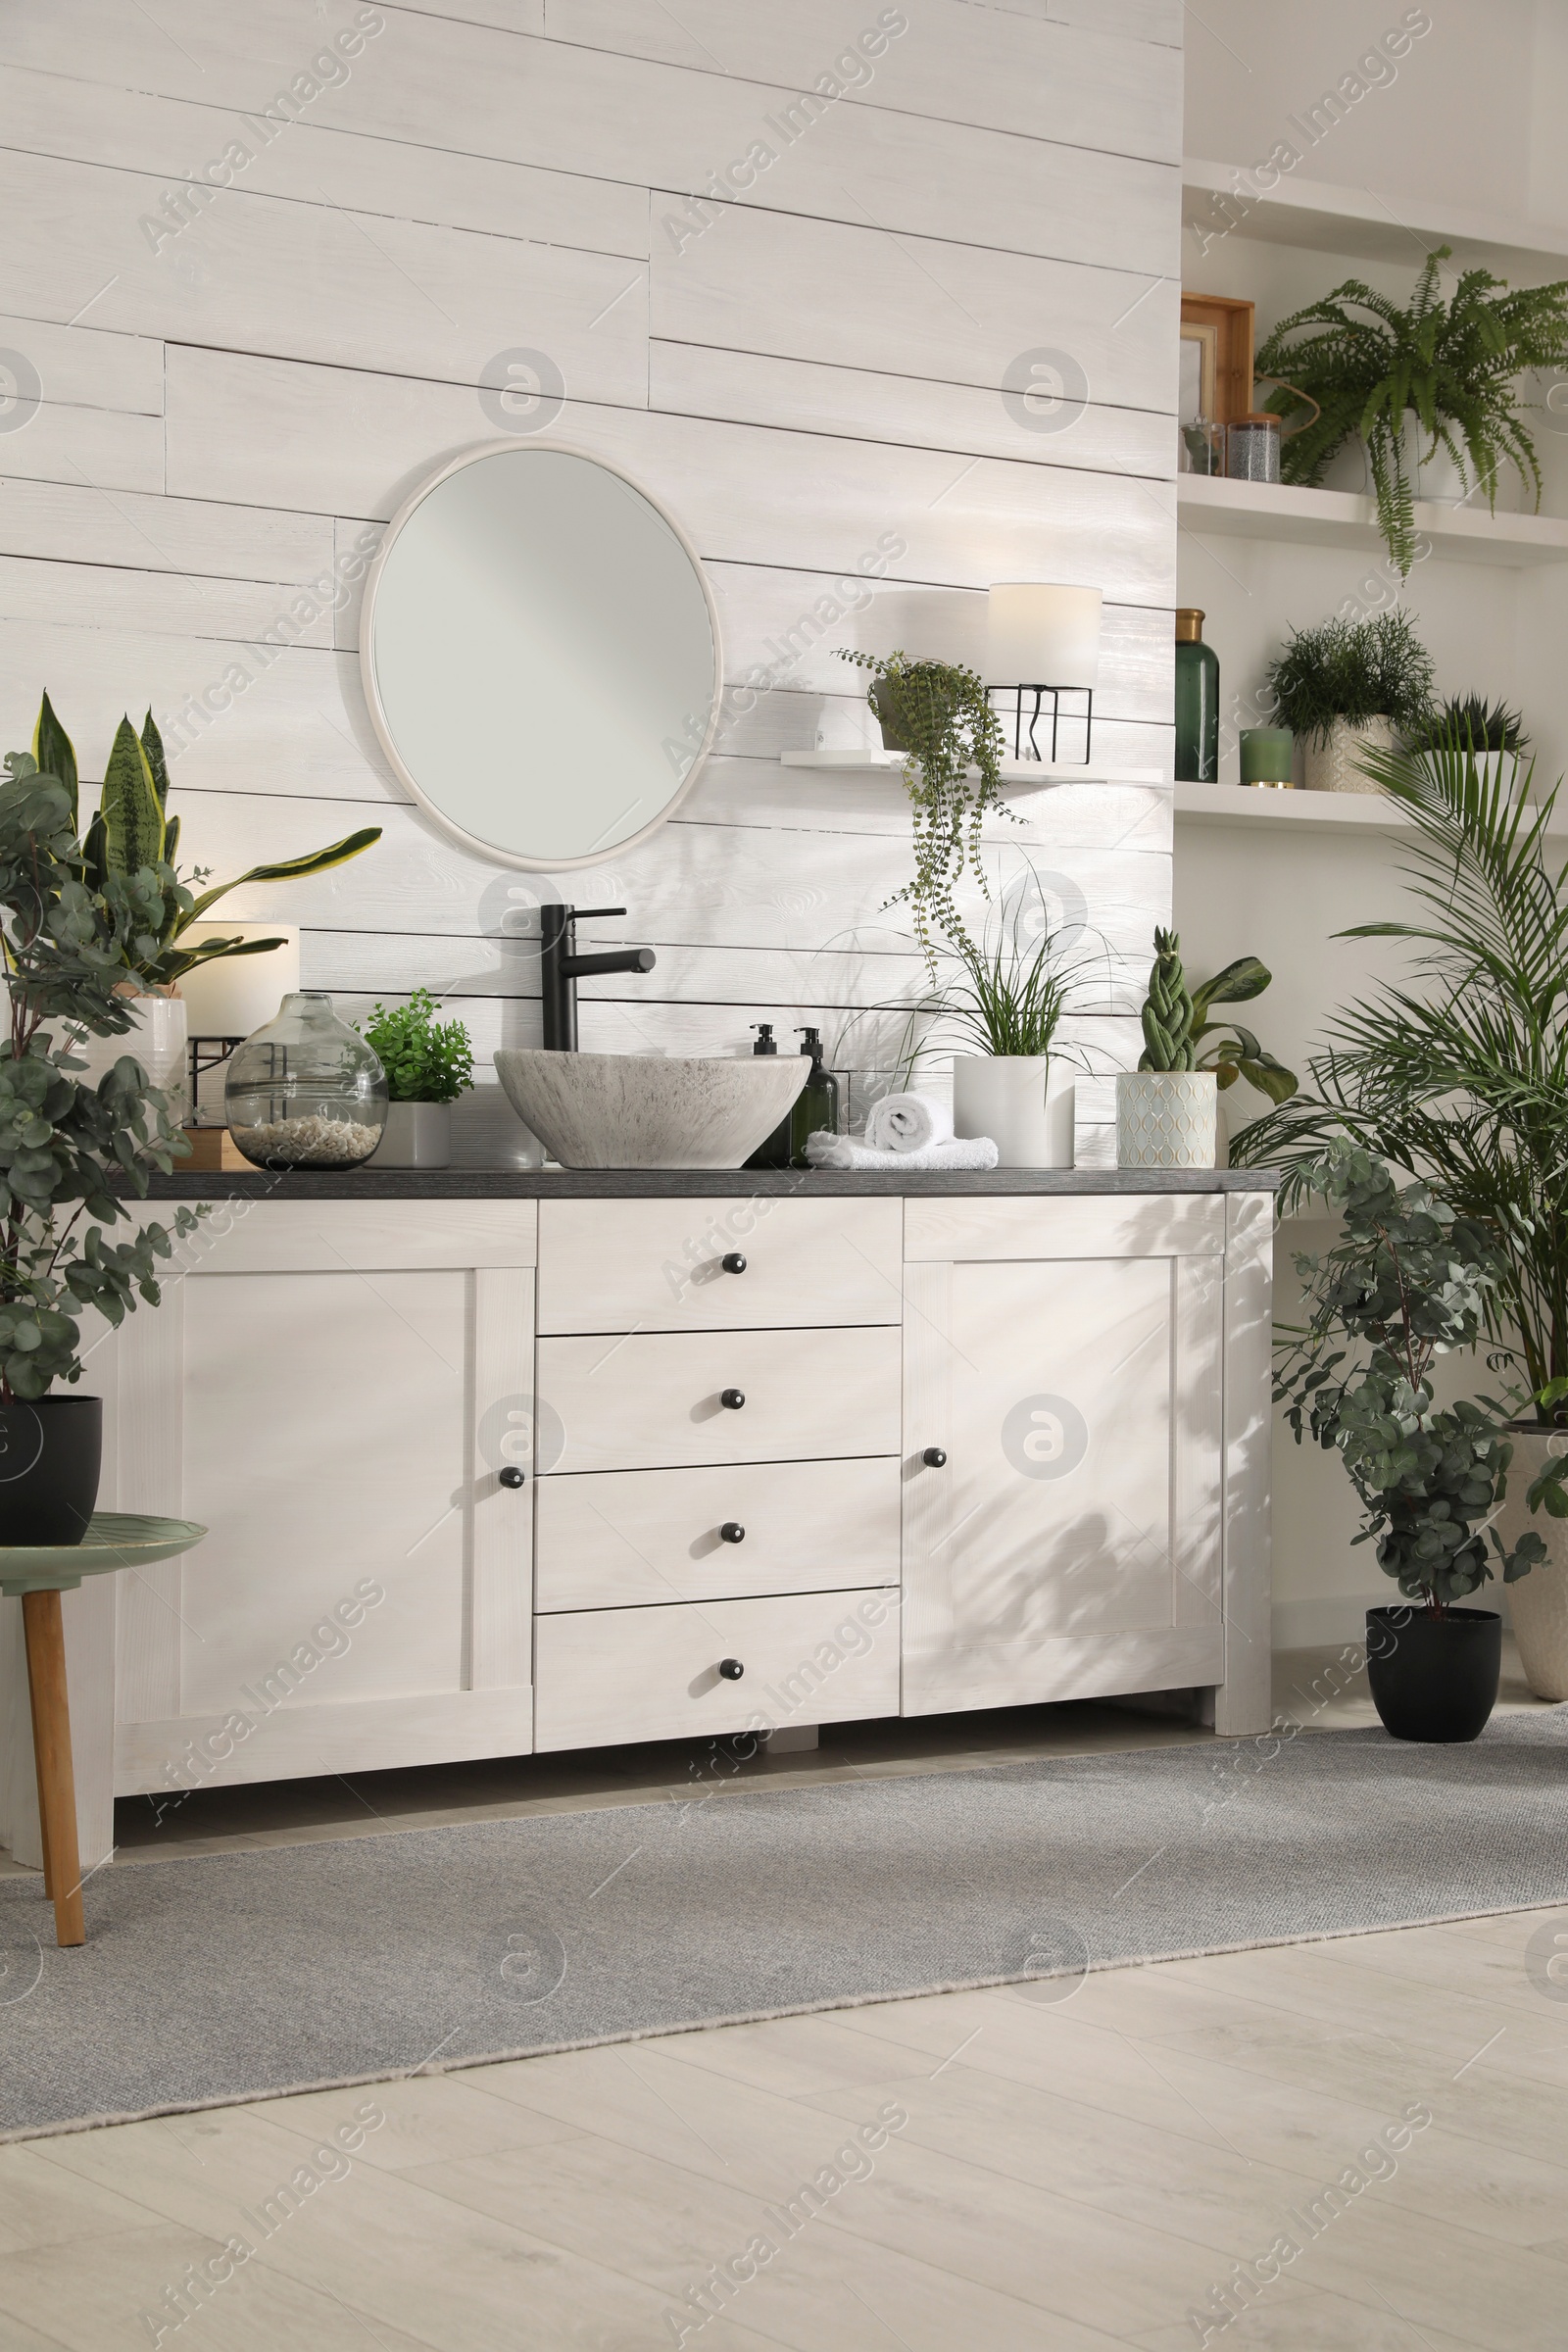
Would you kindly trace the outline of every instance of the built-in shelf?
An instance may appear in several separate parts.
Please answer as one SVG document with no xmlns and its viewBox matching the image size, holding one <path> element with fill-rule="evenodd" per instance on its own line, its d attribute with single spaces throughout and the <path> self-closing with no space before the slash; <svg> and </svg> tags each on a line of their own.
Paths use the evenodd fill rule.
<svg viewBox="0 0 1568 2352">
<path fill-rule="evenodd" d="M 1224 784 L 1178 781 L 1174 786 L 1174 813 L 1178 824 L 1245 826 L 1283 833 L 1311 829 L 1321 832 L 1406 831 L 1414 824 L 1409 814 L 1386 795 L 1239 787 Z M 1564 808 L 1551 830 L 1554 840 L 1568 833 L 1568 808 Z"/>
<path fill-rule="evenodd" d="M 1000 767 L 1004 781 L 1037 786 L 1084 783 L 1157 786 L 1166 780 L 1157 767 L 1124 767 L 1004 760 Z M 782 766 L 842 773 L 898 772 L 904 767 L 904 754 L 890 751 L 801 751 L 781 754 Z"/>
<path fill-rule="evenodd" d="M 1357 493 L 1256 483 L 1199 475 L 1177 476 L 1178 522 L 1196 535 L 1216 534 L 1370 550 L 1383 547 L 1372 497 Z M 1417 502 L 1414 508 L 1415 530 L 1430 539 L 1435 556 L 1512 568 L 1568 563 L 1568 521 L 1539 514 L 1489 514 L 1485 506 Z"/>
<path fill-rule="evenodd" d="M 1258 190 L 1245 167 L 1188 158 L 1183 165 L 1183 219 L 1200 242 L 1231 234 L 1362 259 L 1419 266 L 1437 245 L 1451 245 L 1456 268 L 1482 266 L 1517 282 L 1568 274 L 1568 225 L 1528 222 L 1507 217 L 1399 199 L 1396 207 L 1369 187 L 1346 188 L 1288 173 L 1267 193 Z M 1300 150 L 1309 142 L 1287 127 L 1284 134 Z"/>
</svg>

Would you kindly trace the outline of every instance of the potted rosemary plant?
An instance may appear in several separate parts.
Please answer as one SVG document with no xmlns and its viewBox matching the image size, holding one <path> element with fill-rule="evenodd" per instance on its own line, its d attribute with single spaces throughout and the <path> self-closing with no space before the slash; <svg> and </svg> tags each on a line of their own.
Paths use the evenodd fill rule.
<svg viewBox="0 0 1568 2352">
<path fill-rule="evenodd" d="M 1400 576 L 1407 574 L 1415 556 L 1414 502 L 1419 469 L 1443 451 L 1457 471 L 1461 495 L 1484 491 L 1494 513 L 1497 475 L 1509 464 L 1539 509 L 1543 481 L 1534 444 L 1522 418 L 1517 384 L 1521 373 L 1568 363 L 1568 281 L 1513 291 L 1484 268 L 1461 272 L 1450 300 L 1442 297 L 1439 273 L 1451 249 L 1442 245 L 1428 257 L 1405 309 L 1353 278 L 1279 322 L 1256 355 L 1258 374 L 1283 379 L 1264 404 L 1287 421 L 1319 411 L 1283 438 L 1282 472 L 1286 481 L 1311 486 L 1342 447 L 1358 440 L 1365 449 L 1381 531 Z"/>
<path fill-rule="evenodd" d="M 904 778 L 913 813 L 914 877 L 894 899 L 909 906 L 918 942 L 934 980 L 939 965 L 933 931 L 955 942 L 965 935 L 954 893 L 967 868 L 987 888 L 979 858 L 983 827 L 989 814 L 1012 815 L 1002 800 L 1003 730 L 979 674 L 965 667 L 932 660 L 907 661 L 900 651 L 885 657 L 842 650 L 840 657 L 873 673 L 867 699 L 880 723 L 885 747 L 906 753 Z"/>
<path fill-rule="evenodd" d="M 1568 1442 L 1568 874 L 1551 835 L 1560 785 L 1533 801 L 1529 768 L 1518 791 L 1450 744 L 1421 753 L 1368 754 L 1374 779 L 1413 819 L 1404 854 L 1407 909 L 1344 934 L 1406 941 L 1414 958 L 1408 978 L 1340 1011 L 1298 1095 L 1232 1137 L 1233 1162 L 1285 1168 L 1282 1205 L 1290 1206 L 1330 1139 L 1345 1135 L 1390 1166 L 1426 1181 L 1436 1201 L 1490 1235 L 1495 1275 L 1480 1296 L 1483 1335 L 1494 1352 L 1521 1368 L 1523 1394 L 1509 1434 L 1530 1486 L 1509 1495 L 1501 1526 L 1515 1542 L 1538 1507 L 1548 1555 L 1513 1595 L 1512 1618 L 1526 1676 L 1539 1696 L 1568 1700 L 1568 1503 L 1551 1467 Z"/>
<path fill-rule="evenodd" d="M 1431 1373 L 1440 1354 L 1476 1348 L 1498 1279 L 1495 1242 L 1485 1223 L 1457 1215 L 1418 1180 L 1398 1189 L 1383 1161 L 1343 1136 L 1296 1172 L 1300 1193 L 1320 1196 L 1342 1218 L 1341 1239 L 1327 1252 L 1297 1254 L 1307 1320 L 1280 1333 L 1275 1393 L 1294 1435 L 1339 1452 L 1359 1500 L 1363 1523 L 1355 1543 L 1376 1542 L 1378 1562 L 1410 1605 L 1369 1608 L 1367 1650 L 1371 1692 L 1386 1728 L 1398 1739 L 1448 1743 L 1476 1739 L 1495 1704 L 1500 1664 L 1501 1619 L 1495 1612 L 1461 1606 L 1498 1569 L 1508 1585 L 1528 1575 L 1547 1554 L 1542 1535 L 1527 1528 L 1508 1546 L 1491 1523 L 1508 1489 L 1510 1404 L 1488 1396 L 1438 1406 Z M 1561 1493 L 1564 1460 L 1536 1485 Z"/>
<path fill-rule="evenodd" d="M 1368 793 L 1379 789 L 1364 770 L 1363 754 L 1392 749 L 1396 736 L 1407 737 L 1427 720 L 1434 665 L 1405 612 L 1397 610 L 1356 622 L 1338 615 L 1311 629 L 1294 632 L 1284 652 L 1270 666 L 1268 681 L 1280 724 L 1290 727 L 1305 744 L 1305 782 L 1308 789 Z"/>
<path fill-rule="evenodd" d="M 117 1326 L 138 1301 L 159 1302 L 158 1264 L 172 1255 L 169 1229 L 130 1218 L 122 1194 L 146 1194 L 152 1169 L 167 1172 L 185 1146 L 171 1117 L 170 1101 L 129 1054 L 120 1055 L 95 1088 L 86 1083 L 74 1037 L 127 1039 L 132 1007 L 119 991 L 128 963 L 168 921 L 173 872 L 160 861 L 90 880 L 66 784 L 37 772 L 31 755 L 11 755 L 0 793 L 0 906 L 9 1018 L 0 1046 L 0 1456 L 4 1462 L 4 1540 L 12 1544 L 74 1544 L 83 1540 L 97 1495 L 102 1400 L 58 1393 L 78 1383 L 83 1368 L 80 1324 L 89 1308 Z M 194 1229 L 196 1215 L 181 1207 L 172 1222 L 175 1236 Z"/>
<path fill-rule="evenodd" d="M 404 1005 L 390 1009 L 378 1002 L 361 1032 L 385 1069 L 390 1101 L 382 1140 L 367 1165 L 431 1168 L 448 1166 L 451 1158 L 451 1104 L 472 1084 L 473 1056 L 468 1031 L 461 1022 L 440 1023 L 435 1017 L 439 1008 L 428 991 L 418 987 Z"/>
</svg>

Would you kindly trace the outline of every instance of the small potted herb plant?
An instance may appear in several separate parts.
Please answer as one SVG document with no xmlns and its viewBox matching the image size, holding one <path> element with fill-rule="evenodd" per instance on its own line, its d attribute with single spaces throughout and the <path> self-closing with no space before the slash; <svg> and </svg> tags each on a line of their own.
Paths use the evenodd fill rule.
<svg viewBox="0 0 1568 2352">
<path fill-rule="evenodd" d="M 403 1006 L 389 1008 L 378 1002 L 361 1032 L 384 1067 L 390 1099 L 383 1140 L 367 1165 L 436 1168 L 451 1164 L 451 1105 L 472 1083 L 473 1057 L 469 1033 L 461 1022 L 440 1023 L 435 1017 L 439 1008 L 429 992 L 417 987 Z"/>
<path fill-rule="evenodd" d="M 1268 673 L 1279 724 L 1290 728 L 1304 741 L 1307 789 L 1374 794 L 1380 787 L 1362 771 L 1363 754 L 1392 750 L 1396 737 L 1407 738 L 1429 718 L 1434 664 L 1403 610 L 1396 610 L 1358 621 L 1336 615 L 1312 630 L 1297 631 Z"/>
<path fill-rule="evenodd" d="M 1275 1393 L 1298 1444 L 1306 1436 L 1341 1455 L 1362 1509 L 1359 1543 L 1376 1542 L 1378 1563 L 1396 1583 L 1405 1603 L 1367 1610 L 1369 1676 L 1373 1697 L 1386 1728 L 1398 1739 L 1448 1743 L 1476 1739 L 1494 1705 L 1499 1678 L 1501 1620 L 1494 1612 L 1461 1606 L 1499 1567 L 1504 1583 L 1515 1582 L 1547 1556 L 1542 1534 L 1527 1528 L 1509 1550 L 1492 1524 L 1503 1500 L 1513 1449 L 1507 1427 L 1520 1399 L 1473 1398 L 1439 1407 L 1431 1375 L 1440 1354 L 1476 1348 L 1500 1272 L 1495 1239 L 1481 1220 L 1458 1216 L 1419 1181 L 1397 1188 L 1386 1164 L 1343 1136 L 1294 1174 L 1295 1191 L 1318 1195 L 1343 1217 L 1343 1237 L 1330 1250 L 1296 1256 L 1307 1320 L 1279 1335 Z M 1552 1459 L 1530 1486 L 1529 1505 L 1561 1514 L 1567 1461 Z"/>
</svg>

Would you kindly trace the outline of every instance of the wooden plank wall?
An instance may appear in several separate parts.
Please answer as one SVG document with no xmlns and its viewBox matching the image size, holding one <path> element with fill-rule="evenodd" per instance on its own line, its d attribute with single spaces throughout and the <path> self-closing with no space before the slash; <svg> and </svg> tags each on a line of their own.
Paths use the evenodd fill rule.
<svg viewBox="0 0 1568 2352">
<path fill-rule="evenodd" d="M 367 820 L 386 825 L 382 848 L 330 879 L 235 903 L 235 911 L 303 923 L 305 984 L 331 987 L 349 1014 L 424 981 L 470 1021 L 480 1053 L 538 1037 L 530 918 L 540 897 L 623 898 L 631 914 L 600 932 L 655 944 L 659 968 L 645 981 L 600 984 L 583 1021 L 588 1047 L 744 1051 L 751 1020 L 822 1021 L 861 1108 L 901 1023 L 870 1011 L 910 994 L 918 969 L 886 901 L 907 875 L 907 818 L 897 777 L 854 780 L 782 769 L 779 751 L 810 743 L 820 696 L 850 687 L 837 645 L 893 643 L 904 616 L 852 609 L 846 572 L 944 593 L 956 643 L 997 576 L 1084 579 L 1107 596 L 1099 747 L 1116 762 L 1169 768 L 1181 60 L 1178 0 L 425 0 L 417 7 L 341 0 L 53 0 L 0 17 L 0 163 L 9 226 L 0 280 L 0 682 L 8 745 L 23 743 L 45 682 L 94 774 L 122 709 L 152 705 L 169 734 L 188 856 L 217 870 L 302 850 Z M 545 353 L 565 390 L 553 432 L 620 463 L 670 506 L 712 569 L 732 684 L 771 664 L 767 691 L 731 694 L 717 758 L 664 833 L 589 879 L 506 874 L 451 848 L 412 808 L 376 751 L 359 688 L 355 566 L 410 487 L 459 450 L 499 435 L 486 367 L 516 348 Z M 1130 995 L 1170 900 L 1168 795 L 1082 787 L 1017 798 L 1023 826 L 998 825 L 990 852 L 1003 888 L 1028 854 L 1053 897 L 1112 951 L 1088 1035 L 1109 1062 L 1126 1053 Z M 462 1123 L 466 1157 L 504 1152 L 511 1117 L 492 1089 Z M 1016 392 L 1033 354 L 1053 353 L 1068 397 L 1044 411 Z M 750 185 L 693 212 L 717 173 L 752 153 Z M 258 642 L 292 608 L 299 641 L 269 662 Z M 828 74 L 845 92 L 808 122 L 800 100 Z M 217 194 L 181 192 L 219 162 Z"/>
</svg>

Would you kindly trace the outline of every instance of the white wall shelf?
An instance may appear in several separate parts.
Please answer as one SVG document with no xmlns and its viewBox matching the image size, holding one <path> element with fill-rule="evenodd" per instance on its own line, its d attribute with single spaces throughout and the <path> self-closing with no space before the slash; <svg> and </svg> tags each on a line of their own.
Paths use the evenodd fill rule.
<svg viewBox="0 0 1568 2352">
<path fill-rule="evenodd" d="M 1008 760 L 1000 764 L 1004 781 L 1042 786 L 1084 783 L 1157 786 L 1166 780 L 1159 767 L 1119 767 Z M 781 763 L 784 767 L 842 773 L 900 772 L 904 764 L 904 754 L 888 751 L 817 751 L 782 753 Z"/>
<path fill-rule="evenodd" d="M 1383 547 L 1373 499 L 1365 494 L 1247 482 L 1200 475 L 1177 476 L 1178 522 L 1193 532 L 1372 550 Z M 1430 539 L 1436 556 L 1514 569 L 1568 562 L 1568 520 L 1538 514 L 1489 514 L 1485 508 L 1417 501 L 1414 510 L 1415 530 Z"/>
<path fill-rule="evenodd" d="M 1174 787 L 1174 814 L 1178 823 L 1203 826 L 1238 825 L 1298 835 L 1302 828 L 1323 832 L 1360 833 L 1369 830 L 1390 833 L 1411 830 L 1414 820 L 1386 795 L 1239 787 L 1225 784 L 1177 781 Z M 1566 807 L 1550 832 L 1553 840 L 1568 834 L 1568 810 Z"/>
<path fill-rule="evenodd" d="M 1515 282 L 1562 275 L 1568 260 L 1568 225 L 1531 222 L 1474 211 L 1452 211 L 1399 197 L 1396 207 L 1368 187 L 1347 188 L 1289 174 L 1268 194 L 1253 195 L 1243 167 L 1190 158 L 1183 163 L 1183 221 L 1202 238 L 1232 234 L 1367 260 L 1418 266 L 1439 244 L 1450 244 L 1457 268 L 1483 266 Z"/>
</svg>

